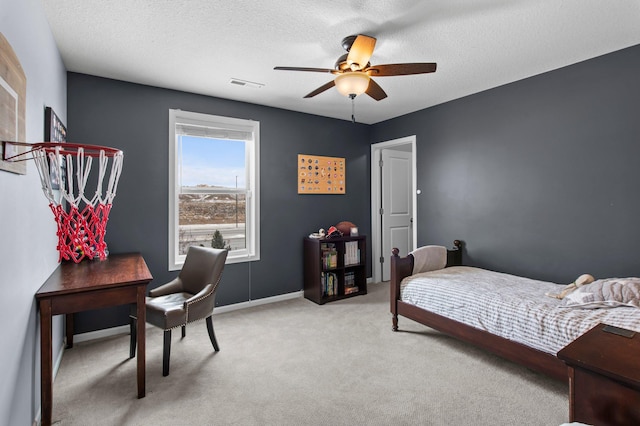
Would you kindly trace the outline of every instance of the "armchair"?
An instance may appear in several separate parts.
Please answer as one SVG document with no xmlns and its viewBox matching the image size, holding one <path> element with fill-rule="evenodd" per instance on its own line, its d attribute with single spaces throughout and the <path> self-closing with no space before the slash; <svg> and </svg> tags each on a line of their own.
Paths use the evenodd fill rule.
<svg viewBox="0 0 640 426">
<path fill-rule="evenodd" d="M 215 337 L 212 320 L 212 315 L 215 304 L 215 294 L 222 275 L 227 255 L 227 250 L 195 246 L 191 246 L 188 250 L 185 262 L 177 278 L 150 291 L 146 301 L 146 321 L 151 324 L 164 330 L 163 359 L 163 376 L 168 376 L 171 345 L 171 330 L 178 327 L 182 327 L 182 337 L 186 337 L 186 324 L 198 320 L 205 318 L 210 339 L 215 351 L 219 351 L 219 347 Z M 135 357 L 136 345 L 136 325 L 137 319 L 133 313 L 130 318 L 131 339 L 130 344 L 130 358 Z"/>
</svg>

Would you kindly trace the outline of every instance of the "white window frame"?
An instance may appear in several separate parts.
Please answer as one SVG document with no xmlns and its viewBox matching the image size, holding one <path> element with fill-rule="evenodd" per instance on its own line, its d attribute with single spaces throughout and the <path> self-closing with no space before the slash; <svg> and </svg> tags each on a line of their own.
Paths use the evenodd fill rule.
<svg viewBox="0 0 640 426">
<path fill-rule="evenodd" d="M 246 139 L 246 161 L 248 177 L 247 181 L 246 204 L 246 249 L 230 251 L 226 261 L 227 264 L 260 260 L 260 225 L 259 150 L 259 122 L 255 121 L 170 109 L 169 114 L 169 236 L 168 258 L 169 262 L 169 270 L 177 270 L 181 269 L 186 256 L 179 253 L 179 206 L 178 197 L 181 192 L 178 172 L 180 163 L 176 133 L 176 124 L 188 124 L 221 131 L 240 132 L 252 135 Z"/>
</svg>

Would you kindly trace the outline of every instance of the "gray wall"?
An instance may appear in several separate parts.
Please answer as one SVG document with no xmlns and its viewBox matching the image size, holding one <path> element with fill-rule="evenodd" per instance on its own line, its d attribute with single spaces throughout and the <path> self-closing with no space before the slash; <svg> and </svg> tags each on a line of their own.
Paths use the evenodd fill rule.
<svg viewBox="0 0 640 426">
<path fill-rule="evenodd" d="M 123 170 L 108 222 L 106 239 L 111 253 L 137 251 L 142 253 L 154 277 L 150 289 L 176 277 L 178 271 L 168 272 L 168 110 L 175 109 L 260 121 L 261 261 L 226 265 L 216 303 L 224 305 L 301 291 L 303 274 L 302 238 L 321 227 L 326 228 L 344 219 L 358 224 L 364 234 L 370 232 L 369 139 L 370 126 L 244 103 L 139 85 L 68 72 L 68 132 L 70 141 L 110 146 L 122 149 L 125 154 Z M 345 157 L 347 164 L 347 195 L 297 195 L 297 157 L 299 153 Z M 128 320 L 126 307 L 78 314 L 75 325 L 77 333 L 123 324 Z"/>
<path fill-rule="evenodd" d="M 34 422 L 40 407 L 40 367 L 39 324 L 34 294 L 58 265 L 56 228 L 53 215 L 43 194 L 35 165 L 31 161 L 27 163 L 27 175 L 19 175 L 0 171 L 0 270 L 2 274 L 0 281 L 0 323 L 3 327 L 0 351 L 0 425 L 29 425 Z M 26 142 L 42 142 L 44 135 L 44 106 L 51 106 L 62 120 L 66 122 L 66 72 L 44 14 L 41 2 L 37 0 L 0 0 L 0 31 L 11 45 L 21 64 L 26 77 Z M 59 359 L 62 349 L 62 317 L 55 317 L 53 323 L 53 363 Z"/>
<path fill-rule="evenodd" d="M 413 134 L 417 136 L 418 187 L 423 191 L 418 200 L 418 244 L 450 244 L 455 237 L 466 241 L 466 262 L 488 268 L 567 284 L 584 272 L 598 277 L 640 275 L 636 245 L 640 238 L 640 180 L 638 176 L 640 153 L 639 103 L 640 99 L 640 45 L 372 126 L 372 143 Z"/>
</svg>

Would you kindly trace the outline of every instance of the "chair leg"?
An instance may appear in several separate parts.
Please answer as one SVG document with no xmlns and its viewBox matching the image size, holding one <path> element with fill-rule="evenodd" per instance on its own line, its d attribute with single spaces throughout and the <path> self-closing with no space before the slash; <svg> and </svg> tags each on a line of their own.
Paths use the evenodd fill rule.
<svg viewBox="0 0 640 426">
<path fill-rule="evenodd" d="M 184 324 L 182 327 L 182 338 L 185 338 L 186 336 L 186 327 Z"/>
<path fill-rule="evenodd" d="M 130 359 L 135 357 L 136 353 L 137 335 L 137 321 L 134 317 L 130 317 L 130 352 L 129 357 Z"/>
<path fill-rule="evenodd" d="M 171 341 L 171 330 L 164 330 L 164 335 L 163 358 L 163 376 L 169 376 L 169 363 L 170 359 Z"/>
<path fill-rule="evenodd" d="M 210 316 L 206 318 L 206 322 L 209 336 L 214 349 L 216 352 L 220 350 L 218 344 L 216 340 L 212 322 L 212 316 Z"/>
</svg>

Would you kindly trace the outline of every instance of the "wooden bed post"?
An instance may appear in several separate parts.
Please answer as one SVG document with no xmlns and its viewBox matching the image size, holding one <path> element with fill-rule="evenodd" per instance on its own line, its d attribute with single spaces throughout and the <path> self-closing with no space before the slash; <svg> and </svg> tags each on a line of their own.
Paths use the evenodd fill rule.
<svg viewBox="0 0 640 426">
<path fill-rule="evenodd" d="M 447 267 L 454 266 L 462 266 L 462 242 L 457 239 L 453 241 L 454 248 L 450 250 L 447 250 Z"/>
<path fill-rule="evenodd" d="M 400 284 L 403 278 L 412 274 L 413 268 L 413 257 L 410 253 L 407 257 L 401 258 L 399 256 L 399 248 L 392 248 L 391 265 L 390 297 L 391 306 L 390 306 L 392 317 L 392 331 L 398 331 L 398 322 L 397 303 L 400 298 Z"/>
<path fill-rule="evenodd" d="M 397 303 L 399 296 L 399 290 L 396 284 L 396 263 L 398 258 L 399 251 L 397 247 L 392 249 L 391 263 L 390 268 L 391 268 L 390 289 L 390 309 L 392 316 L 392 330 L 397 332 L 398 328 Z"/>
<path fill-rule="evenodd" d="M 413 271 L 413 266 L 414 260 L 413 255 L 409 254 L 405 257 L 399 257 L 399 248 L 392 248 L 391 265 L 390 298 L 390 309 L 392 316 L 392 331 L 398 331 L 398 302 L 400 298 L 401 281 L 406 277 L 412 275 Z M 462 266 L 462 242 L 457 239 L 453 241 L 454 248 L 447 251 L 447 267 L 454 266 Z"/>
</svg>

